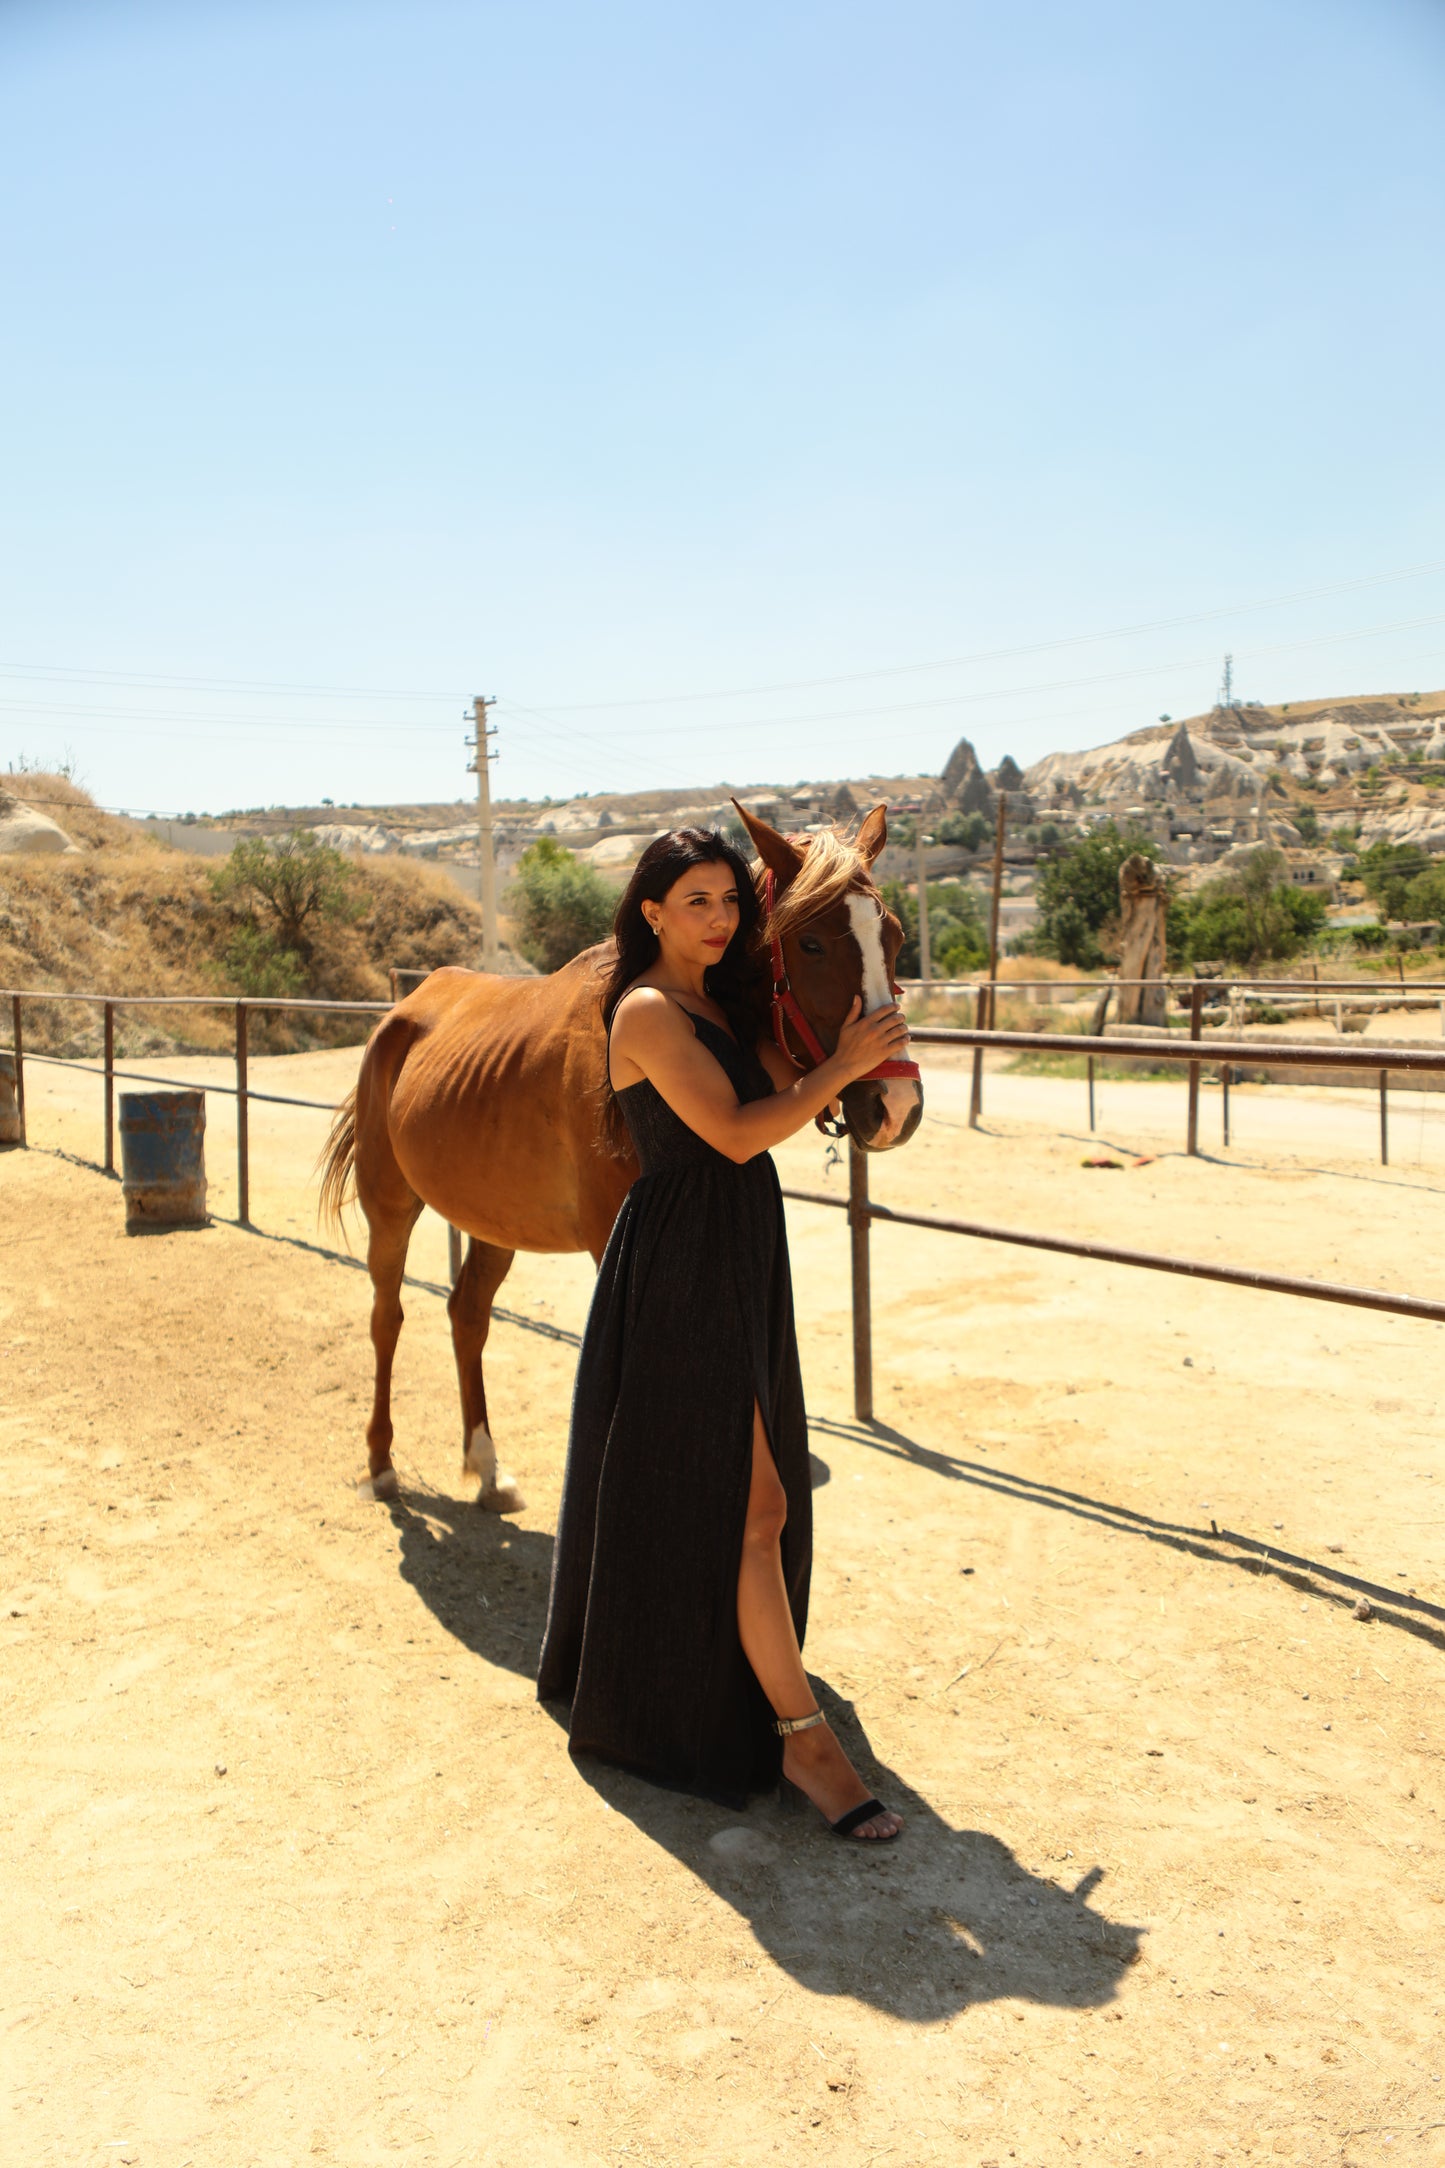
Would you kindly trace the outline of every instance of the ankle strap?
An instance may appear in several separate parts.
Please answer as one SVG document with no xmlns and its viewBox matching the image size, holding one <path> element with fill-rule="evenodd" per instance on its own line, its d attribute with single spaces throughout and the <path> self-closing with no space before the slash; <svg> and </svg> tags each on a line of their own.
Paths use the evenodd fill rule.
<svg viewBox="0 0 1445 2168">
<path fill-rule="evenodd" d="M 825 1714 L 820 1708 L 808 1715 L 797 1719 L 779 1718 L 775 1719 L 774 1728 L 779 1735 L 784 1737 L 814 1728 L 826 1722 Z"/>
</svg>

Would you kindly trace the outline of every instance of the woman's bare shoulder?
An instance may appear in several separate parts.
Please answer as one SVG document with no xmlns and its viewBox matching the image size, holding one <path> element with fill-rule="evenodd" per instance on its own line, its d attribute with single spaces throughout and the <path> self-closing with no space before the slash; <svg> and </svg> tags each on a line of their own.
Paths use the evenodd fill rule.
<svg viewBox="0 0 1445 2168">
<path fill-rule="evenodd" d="M 628 989 L 619 1000 L 613 1016 L 613 1037 L 615 1042 L 620 1032 L 631 1038 L 654 1039 L 659 1031 L 671 1032 L 686 1023 L 676 1003 L 659 988 L 641 982 Z"/>
</svg>

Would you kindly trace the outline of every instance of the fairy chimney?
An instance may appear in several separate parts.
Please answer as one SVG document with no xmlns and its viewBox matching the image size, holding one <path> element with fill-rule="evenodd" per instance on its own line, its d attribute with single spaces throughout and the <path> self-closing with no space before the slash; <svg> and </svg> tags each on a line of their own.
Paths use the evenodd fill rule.
<svg viewBox="0 0 1445 2168">
<path fill-rule="evenodd" d="M 950 806 L 963 813 L 978 812 L 991 817 L 994 809 L 994 791 L 979 763 L 973 744 L 962 738 L 955 747 L 943 769 L 941 778 L 945 797 Z"/>
<path fill-rule="evenodd" d="M 1191 741 L 1187 726 L 1181 722 L 1171 738 L 1161 761 L 1162 772 L 1175 793 L 1182 795 L 1194 795 L 1201 790 L 1202 771 Z"/>
</svg>

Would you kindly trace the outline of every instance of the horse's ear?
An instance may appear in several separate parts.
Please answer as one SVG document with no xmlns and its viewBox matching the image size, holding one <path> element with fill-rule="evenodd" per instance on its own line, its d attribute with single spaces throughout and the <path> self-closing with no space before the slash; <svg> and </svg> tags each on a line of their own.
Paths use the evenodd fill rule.
<svg viewBox="0 0 1445 2168">
<path fill-rule="evenodd" d="M 866 817 L 861 826 L 854 846 L 859 856 L 870 870 L 886 844 L 887 836 L 886 805 L 880 803 Z"/>
<path fill-rule="evenodd" d="M 802 853 L 782 834 L 765 821 L 753 815 L 734 798 L 733 803 L 765 867 L 772 871 L 780 890 L 786 888 L 796 876 L 803 863 Z"/>
</svg>

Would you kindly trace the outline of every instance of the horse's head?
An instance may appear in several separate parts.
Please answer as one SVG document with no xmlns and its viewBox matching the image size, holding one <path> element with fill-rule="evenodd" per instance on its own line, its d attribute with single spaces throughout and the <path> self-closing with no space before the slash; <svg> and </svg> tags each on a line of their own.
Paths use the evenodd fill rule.
<svg viewBox="0 0 1445 2168">
<path fill-rule="evenodd" d="M 830 1055 L 855 998 L 861 995 L 866 1014 L 894 999 L 894 966 L 903 935 L 898 919 L 887 909 L 872 877 L 872 867 L 886 841 L 886 809 L 880 804 L 866 818 L 851 845 L 832 833 L 790 838 L 738 807 L 759 856 L 758 887 L 766 908 L 768 875 L 772 876 L 772 900 L 764 928 L 765 937 L 781 944 L 784 978 L 810 1032 Z M 866 1150 L 886 1150 L 908 1141 L 922 1119 L 923 1091 L 918 1077 L 886 1076 L 856 1080 L 842 1095 L 843 1114 L 850 1136 Z M 799 1027 L 775 1005 L 774 1028 L 781 1031 L 784 1050 L 804 1069 L 814 1064 Z"/>
</svg>

